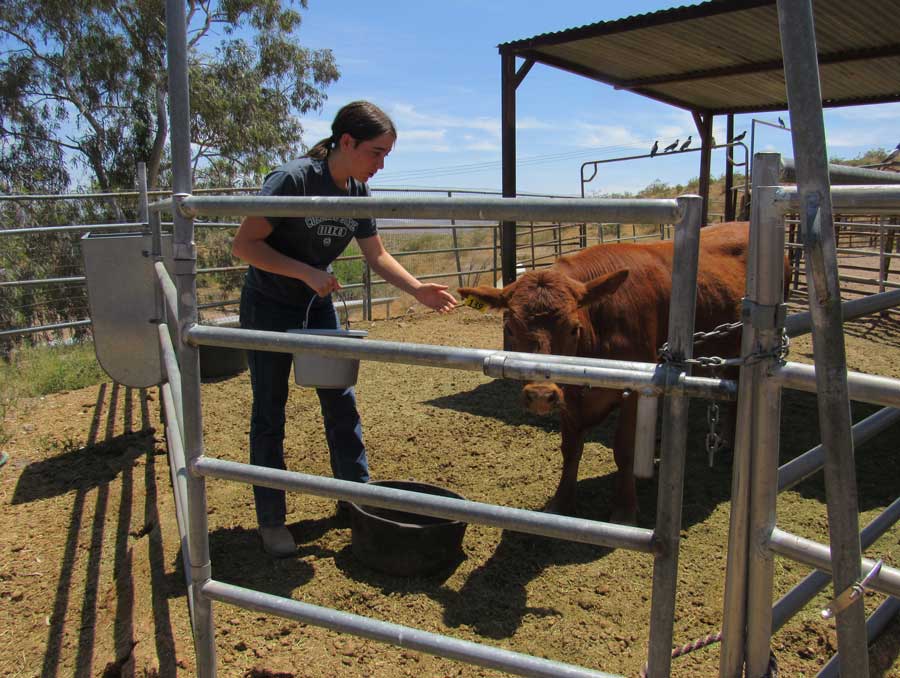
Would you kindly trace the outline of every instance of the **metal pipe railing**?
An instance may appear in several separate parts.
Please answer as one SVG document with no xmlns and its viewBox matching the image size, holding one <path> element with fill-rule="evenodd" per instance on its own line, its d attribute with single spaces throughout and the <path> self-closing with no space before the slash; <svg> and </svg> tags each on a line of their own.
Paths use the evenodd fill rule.
<svg viewBox="0 0 900 678">
<path fill-rule="evenodd" d="M 825 453 L 824 446 L 819 444 L 783 465 L 779 468 L 778 483 L 778 493 L 789 489 L 820 470 L 824 466 Z M 883 408 L 874 414 L 853 425 L 851 432 L 853 438 L 854 448 L 858 447 L 900 420 L 900 409 L 890 408 Z"/>
<path fill-rule="evenodd" d="M 775 527 L 768 540 L 768 547 L 775 553 L 826 572 L 832 573 L 832 552 L 830 547 L 788 532 Z M 895 597 L 900 596 L 900 569 L 884 565 L 867 586 L 872 589 Z M 860 562 L 861 570 L 868 572 L 875 568 L 876 561 L 866 558 L 861 558 Z"/>
<path fill-rule="evenodd" d="M 301 214 L 320 217 L 337 216 L 355 218 L 388 218 L 400 216 L 415 218 L 470 219 L 509 221 L 529 219 L 539 221 L 615 221 L 641 223 L 670 223 L 681 220 L 678 201 L 673 199 L 595 199 L 563 198 L 549 201 L 535 198 L 507 198 L 477 197 L 457 198 L 435 197 L 424 198 L 416 197 L 359 197 L 349 201 L 342 198 L 320 197 L 246 196 L 237 197 L 227 196 L 207 197 L 190 195 L 179 201 L 178 208 L 187 216 L 196 217 L 204 214 L 258 216 L 289 216 Z M 167 209 L 174 209 L 170 201 Z"/>
<path fill-rule="evenodd" d="M 847 371 L 847 379 L 850 399 L 892 408 L 900 407 L 900 379 Z M 792 362 L 781 365 L 777 365 L 771 368 L 770 375 L 775 382 L 783 387 L 817 394 L 816 373 L 816 366 Z"/>
<path fill-rule="evenodd" d="M 773 620 L 773 631 L 777 631 L 797 612 L 801 609 L 832 581 L 829 573 L 817 570 L 808 575 L 790 591 L 777 601 L 772 610 Z M 866 549 L 870 547 L 900 519 L 900 499 L 897 499 L 865 527 L 860 534 L 861 549 Z"/>
<path fill-rule="evenodd" d="M 652 531 L 646 529 L 483 503 L 379 486 L 205 457 L 201 457 L 192 464 L 191 471 L 201 476 L 242 482 L 287 491 L 295 491 L 329 499 L 350 501 L 354 503 L 479 524 L 520 532 L 596 545 L 653 553 L 658 547 Z"/>
<path fill-rule="evenodd" d="M 543 678 L 615 678 L 614 674 L 605 673 L 446 636 L 298 601 L 236 586 L 215 580 L 210 580 L 202 586 L 201 592 L 210 599 L 235 605 L 248 609 L 302 622 L 357 636 L 510 673 L 516 675 Z"/>
<path fill-rule="evenodd" d="M 656 394 L 682 394 L 687 396 L 733 400 L 737 387 L 729 380 L 683 375 L 664 366 L 654 364 L 574 357 L 508 352 L 485 349 L 472 349 L 446 346 L 367 340 L 362 342 L 344 338 L 195 325 L 187 330 L 187 340 L 195 344 L 290 353 L 307 350 L 327 357 L 371 360 L 421 366 L 479 371 L 496 378 L 535 379 L 616 389 L 633 389 Z"/>
</svg>

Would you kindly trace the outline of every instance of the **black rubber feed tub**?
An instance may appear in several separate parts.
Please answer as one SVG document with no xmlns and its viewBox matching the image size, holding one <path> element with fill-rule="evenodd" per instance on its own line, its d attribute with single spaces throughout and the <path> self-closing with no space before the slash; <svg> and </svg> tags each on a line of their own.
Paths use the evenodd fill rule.
<svg viewBox="0 0 900 678">
<path fill-rule="evenodd" d="M 350 507 L 353 554 L 361 561 L 370 567 L 381 572 L 398 576 L 420 576 L 430 574 L 463 560 L 462 540 L 467 526 L 464 522 L 351 503 Z M 373 485 L 459 499 L 464 499 L 461 495 L 440 487 L 418 481 L 372 481 Z"/>
</svg>

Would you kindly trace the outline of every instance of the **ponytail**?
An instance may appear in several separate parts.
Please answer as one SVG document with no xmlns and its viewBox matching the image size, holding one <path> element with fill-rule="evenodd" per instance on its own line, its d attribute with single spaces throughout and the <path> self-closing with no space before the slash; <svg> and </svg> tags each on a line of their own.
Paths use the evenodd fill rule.
<svg viewBox="0 0 900 678">
<path fill-rule="evenodd" d="M 392 134 L 396 139 L 397 133 L 394 124 L 387 114 L 370 102 L 364 101 L 356 101 L 345 105 L 337 113 L 331 127 L 332 135 L 320 141 L 307 151 L 307 156 L 318 159 L 326 159 L 331 151 L 335 148 L 344 133 L 348 133 L 355 139 L 356 143 L 373 139 L 387 133 Z"/>
</svg>

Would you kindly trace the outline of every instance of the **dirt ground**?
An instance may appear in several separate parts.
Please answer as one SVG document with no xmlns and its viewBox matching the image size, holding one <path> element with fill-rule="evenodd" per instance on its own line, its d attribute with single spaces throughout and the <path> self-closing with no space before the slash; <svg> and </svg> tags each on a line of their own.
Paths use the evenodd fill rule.
<svg viewBox="0 0 900 678">
<path fill-rule="evenodd" d="M 191 676 L 195 670 L 182 564 L 156 389 L 138 390 L 106 384 L 22 403 L 10 415 L 9 461 L 0 473 L 0 676 L 55 676 Z M 652 565 L 650 556 L 527 536 L 474 525 L 466 529 L 463 562 L 427 578 L 397 578 L 372 571 L 353 557 L 349 524 L 335 516 L 333 502 L 297 494 L 288 496 L 288 523 L 300 546 L 297 558 L 274 562 L 262 552 L 255 534 L 251 492 L 244 484 L 208 481 L 212 574 L 215 579 L 299 600 L 618 674 L 636 676 L 646 659 Z M 412 479 L 442 485 L 474 500 L 539 510 L 555 488 L 560 469 L 558 423 L 526 414 L 517 406 L 518 384 L 491 380 L 479 373 L 364 362 L 357 388 L 374 479 Z M 219 676 L 260 678 L 500 676 L 495 672 L 217 603 L 214 608 Z M 720 630 L 731 473 L 728 454 L 708 469 L 703 444 L 706 422 L 703 402 L 695 404 L 684 499 L 684 524 L 674 638 L 679 645 Z M 464 308 L 446 318 L 427 313 L 356 325 L 377 339 L 495 348 L 501 345 L 500 319 Z M 206 454 L 245 462 L 250 392 L 247 373 L 202 385 Z M 830 586 L 772 639 L 782 676 L 813 676 L 836 648 L 833 625 L 818 614 L 831 595 Z M 858 449 L 861 525 L 895 499 L 899 472 L 896 460 L 897 426 Z M 292 470 L 329 474 L 318 404 L 312 389 L 293 389 L 288 410 L 288 464 Z M 900 378 L 900 325 L 866 320 L 849 325 L 847 343 L 850 368 Z M 610 422 L 590 435 L 580 473 L 578 509 L 580 516 L 603 519 L 608 514 L 613 471 Z M 821 473 L 779 497 L 779 527 L 821 541 L 827 527 Z M 785 393 L 782 432 L 783 461 L 817 444 L 815 400 L 806 394 Z M 872 676 L 900 676 L 900 627 L 895 620 L 871 649 Z M 716 644 L 672 661 L 674 676 L 717 676 L 719 648 Z M 776 597 L 808 573 L 808 568 L 776 558 Z M 866 552 L 894 566 L 900 561 L 896 529 Z M 652 526 L 657 483 L 645 480 L 639 486 L 642 526 Z M 809 339 L 793 341 L 790 360 L 810 361 Z M 875 407 L 853 404 L 854 421 L 875 411 Z M 884 598 L 867 595 L 870 612 Z"/>
</svg>

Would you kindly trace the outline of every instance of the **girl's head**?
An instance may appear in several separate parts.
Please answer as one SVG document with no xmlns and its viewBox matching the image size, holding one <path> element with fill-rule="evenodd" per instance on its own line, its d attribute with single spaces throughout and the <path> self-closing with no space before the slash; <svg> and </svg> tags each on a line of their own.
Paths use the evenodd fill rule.
<svg viewBox="0 0 900 678">
<path fill-rule="evenodd" d="M 396 128 L 388 115 L 372 103 L 365 101 L 356 101 L 343 106 L 338 112 L 331 126 L 332 135 L 320 141 L 311 148 L 307 155 L 314 158 L 325 159 L 334 154 L 333 160 L 340 160 L 340 164 L 347 174 L 364 183 L 383 167 L 384 159 L 392 148 L 397 136 Z"/>
</svg>

